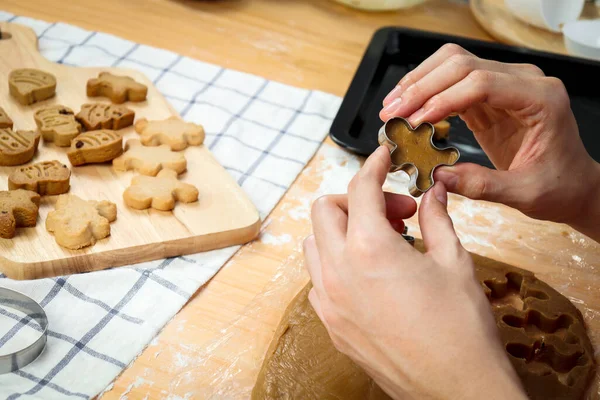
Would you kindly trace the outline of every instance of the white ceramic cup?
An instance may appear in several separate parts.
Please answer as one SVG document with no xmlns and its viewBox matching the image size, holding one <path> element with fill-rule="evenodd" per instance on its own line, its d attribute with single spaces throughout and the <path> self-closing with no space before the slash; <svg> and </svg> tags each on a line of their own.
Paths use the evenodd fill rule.
<svg viewBox="0 0 600 400">
<path fill-rule="evenodd" d="M 581 14 L 586 0 L 505 0 L 506 7 L 519 19 L 534 26 L 554 32 L 560 32 L 563 24 L 577 20 Z"/>
<path fill-rule="evenodd" d="M 600 19 L 595 20 L 585 20 L 573 22 L 565 24 L 563 30 L 565 46 L 570 54 L 576 56 L 598 60 L 600 60 Z"/>
</svg>

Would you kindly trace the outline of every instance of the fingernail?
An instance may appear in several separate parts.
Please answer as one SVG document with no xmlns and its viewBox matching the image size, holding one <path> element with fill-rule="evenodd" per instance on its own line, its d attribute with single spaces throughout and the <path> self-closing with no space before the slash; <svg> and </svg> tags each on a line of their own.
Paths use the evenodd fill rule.
<svg viewBox="0 0 600 400">
<path fill-rule="evenodd" d="M 385 98 L 383 101 L 383 105 L 385 106 L 392 101 L 394 100 L 392 99 L 399 97 L 402 91 L 402 89 L 400 85 L 397 85 Z"/>
<path fill-rule="evenodd" d="M 410 119 L 412 125 L 415 127 L 422 123 L 425 116 L 428 110 L 421 108 L 411 115 L 409 119 Z"/>
<path fill-rule="evenodd" d="M 435 198 L 436 196 L 437 200 L 445 206 L 447 206 L 447 201 L 448 201 L 446 188 L 445 188 L 443 183 L 441 182 L 437 182 L 433 187 Z"/>
<path fill-rule="evenodd" d="M 392 115 L 396 113 L 399 109 L 401 105 L 402 100 L 401 97 L 397 97 L 399 98 L 396 98 L 390 103 L 382 109 L 382 113 L 389 115 Z"/>
<path fill-rule="evenodd" d="M 436 170 L 434 174 L 435 181 L 442 181 L 447 190 L 455 192 L 457 186 L 459 177 L 457 173 L 454 172 L 453 167 L 443 167 Z"/>
</svg>

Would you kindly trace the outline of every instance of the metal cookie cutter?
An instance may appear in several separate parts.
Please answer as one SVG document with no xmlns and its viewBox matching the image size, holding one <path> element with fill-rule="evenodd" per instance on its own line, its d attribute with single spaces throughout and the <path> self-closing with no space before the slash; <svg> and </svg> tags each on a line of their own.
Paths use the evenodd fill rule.
<svg viewBox="0 0 600 400">
<path fill-rule="evenodd" d="M 408 227 L 405 226 L 403 231 L 402 236 L 410 245 L 414 247 L 415 245 L 415 238 L 412 236 L 408 235 Z"/>
<path fill-rule="evenodd" d="M 24 367 L 36 359 L 41 354 L 45 347 L 47 340 L 47 332 L 48 320 L 45 311 L 37 302 L 21 293 L 5 288 L 0 288 L 0 306 L 5 306 L 22 312 L 34 320 L 40 325 L 42 332 L 41 336 L 34 342 L 28 346 L 22 349 L 10 354 L 0 356 L 0 374 L 3 374 L 15 371 Z"/>
<path fill-rule="evenodd" d="M 392 164 L 389 172 L 404 171 L 409 175 L 410 179 L 408 190 L 412 196 L 419 197 L 430 189 L 434 184 L 433 173 L 437 167 L 454 165 L 460 157 L 460 152 L 456 147 L 438 148 L 433 142 L 435 128 L 431 123 L 425 122 L 414 128 L 410 124 L 406 119 L 397 117 L 389 120 L 379 129 L 378 138 L 379 144 L 387 147 L 391 151 Z M 423 172 L 419 176 L 419 171 Z"/>
</svg>

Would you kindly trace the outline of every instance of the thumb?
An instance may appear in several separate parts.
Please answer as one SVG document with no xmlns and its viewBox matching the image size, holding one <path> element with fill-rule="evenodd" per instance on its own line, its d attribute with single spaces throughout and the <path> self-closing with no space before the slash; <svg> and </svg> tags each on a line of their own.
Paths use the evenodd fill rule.
<svg viewBox="0 0 600 400">
<path fill-rule="evenodd" d="M 456 259 L 462 249 L 462 247 L 456 233 L 451 219 L 447 211 L 447 192 L 444 184 L 438 181 L 424 196 L 419 209 L 419 224 L 427 252 L 434 260 L 443 265 L 449 265 L 448 261 Z"/>
<path fill-rule="evenodd" d="M 474 200 L 483 200 L 507 204 L 514 204 L 518 199 L 518 182 L 515 178 L 514 174 L 508 171 L 500 171 L 487 168 L 476 164 L 468 163 L 464 163 L 449 167 L 442 167 L 435 170 L 434 177 L 437 182 L 443 182 L 448 191 L 454 193 L 459 194 Z"/>
</svg>

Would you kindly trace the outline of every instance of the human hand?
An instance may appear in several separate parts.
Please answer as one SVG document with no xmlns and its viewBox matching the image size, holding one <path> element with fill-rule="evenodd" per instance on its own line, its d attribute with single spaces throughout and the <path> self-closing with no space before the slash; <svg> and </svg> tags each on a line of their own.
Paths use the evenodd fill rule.
<svg viewBox="0 0 600 400">
<path fill-rule="evenodd" d="M 398 232 L 402 224 L 389 222 L 412 217 L 417 206 L 411 197 L 385 194 L 382 187 L 391 163 L 389 151 L 381 146 L 367 161 L 349 185 L 347 196 L 324 196 L 313 204 L 312 217 L 314 235 L 305 240 L 305 259 L 313 284 L 309 298 L 317 314 L 326 327 L 336 348 L 353 359 L 390 395 L 396 398 L 435 399 L 480 399 L 485 392 L 487 398 L 525 399 L 520 383 L 501 345 L 488 300 L 474 275 L 474 267 L 470 256 L 461 245 L 446 209 L 447 194 L 443 184 L 438 183 L 424 195 L 419 212 L 419 222 L 427 251 L 424 255 L 406 242 Z"/>
<path fill-rule="evenodd" d="M 458 114 L 465 122 L 497 170 L 467 163 L 436 169 L 435 179 L 443 182 L 448 190 L 471 198 L 503 203 L 513 207 L 534 218 L 566 223 L 596 238 L 600 237 L 598 230 L 600 219 L 600 205 L 589 199 L 597 199 L 596 192 L 600 186 L 600 167 L 587 153 L 580 138 L 577 124 L 571 109 L 567 91 L 560 80 L 546 76 L 538 67 L 525 64 L 506 64 L 479 58 L 453 43 L 444 46 L 401 80 L 398 85 L 386 98 L 380 116 L 385 121 L 396 116 L 407 118 L 414 127 L 425 121 L 436 123 L 452 114 Z"/>
</svg>

